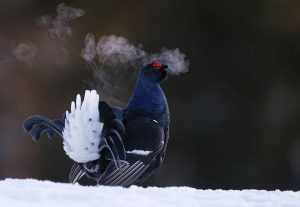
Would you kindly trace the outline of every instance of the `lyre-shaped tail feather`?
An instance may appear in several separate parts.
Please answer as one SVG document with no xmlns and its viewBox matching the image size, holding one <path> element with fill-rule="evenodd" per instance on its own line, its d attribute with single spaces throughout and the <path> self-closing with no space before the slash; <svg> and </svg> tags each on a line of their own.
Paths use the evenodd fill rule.
<svg viewBox="0 0 300 207">
<path fill-rule="evenodd" d="M 49 138 L 52 138 L 54 135 L 55 134 L 62 138 L 63 138 L 63 134 L 62 134 L 64 126 L 64 122 L 63 121 L 58 119 L 56 120 L 50 120 L 43 116 L 39 115 L 34 115 L 29 117 L 24 121 L 23 126 L 24 130 L 29 133 L 30 133 L 33 140 L 38 142 L 43 132 L 46 132 Z"/>
<path fill-rule="evenodd" d="M 107 159 L 112 160 L 113 160 L 118 168 L 121 169 L 120 159 L 121 160 L 125 160 L 126 158 L 126 154 L 122 138 L 124 137 L 125 133 L 125 128 L 122 122 L 118 119 L 117 119 L 115 114 L 112 109 L 108 104 L 104 102 L 100 102 L 99 105 L 99 110 L 101 115 L 101 119 L 104 123 L 102 134 L 105 139 L 103 140 L 106 147 L 108 151 L 109 152 L 105 155 Z"/>
</svg>

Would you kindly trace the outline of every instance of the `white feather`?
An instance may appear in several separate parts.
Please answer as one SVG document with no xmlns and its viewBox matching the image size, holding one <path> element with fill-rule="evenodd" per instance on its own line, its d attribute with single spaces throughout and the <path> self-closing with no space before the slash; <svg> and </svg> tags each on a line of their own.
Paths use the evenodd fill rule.
<svg viewBox="0 0 300 207">
<path fill-rule="evenodd" d="M 152 154 L 152 151 L 138 150 L 134 149 L 136 150 L 128 151 L 127 150 L 127 154 L 133 154 L 146 156 L 150 154 L 151 152 Z"/>
<path fill-rule="evenodd" d="M 81 96 L 78 94 L 76 98 L 76 105 L 73 101 L 71 104 L 71 112 L 66 111 L 65 127 L 63 133 L 64 143 L 64 149 L 67 155 L 73 160 L 79 163 L 84 163 L 90 161 L 96 160 L 100 157 L 99 152 L 99 145 L 101 138 L 101 132 L 103 128 L 103 123 L 100 122 L 100 115 L 98 107 L 99 101 L 99 96 L 95 90 L 90 91 L 86 90 L 83 101 L 81 101 Z"/>
</svg>

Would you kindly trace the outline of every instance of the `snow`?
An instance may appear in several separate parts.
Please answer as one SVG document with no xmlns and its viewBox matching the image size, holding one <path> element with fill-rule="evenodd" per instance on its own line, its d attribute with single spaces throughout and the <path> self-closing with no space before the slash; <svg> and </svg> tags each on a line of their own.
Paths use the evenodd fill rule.
<svg viewBox="0 0 300 207">
<path fill-rule="evenodd" d="M 188 187 L 168 187 L 164 188 L 152 187 L 145 188 L 134 186 L 129 188 L 100 186 L 81 186 L 77 184 L 56 183 L 48 181 L 41 181 L 30 179 L 20 180 L 22 179 L 8 179 L 0 181 L 0 207 L 60 207 L 64 206 L 81 207 L 93 207 L 98 206 L 109 207 L 113 206 L 132 207 L 184 207 L 197 207 L 201 206 L 218 207 L 281 207 L 300 207 L 300 192 L 284 191 L 270 191 L 248 190 L 239 191 L 233 190 L 226 191 L 224 190 L 200 190 Z"/>
</svg>

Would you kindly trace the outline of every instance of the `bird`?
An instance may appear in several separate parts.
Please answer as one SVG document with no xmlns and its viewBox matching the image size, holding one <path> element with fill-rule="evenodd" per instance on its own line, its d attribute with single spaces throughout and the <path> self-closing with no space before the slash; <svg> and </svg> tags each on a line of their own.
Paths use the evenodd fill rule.
<svg viewBox="0 0 300 207">
<path fill-rule="evenodd" d="M 170 115 L 168 103 L 165 95 L 160 85 L 172 72 L 172 68 L 158 61 L 154 61 L 146 64 L 140 69 L 132 95 L 126 107 L 122 108 L 111 106 L 104 101 L 100 101 L 99 94 L 94 90 L 86 90 L 83 101 L 78 93 L 76 101 L 71 103 L 71 110 L 64 113 L 61 119 L 52 120 L 40 115 L 33 115 L 26 118 L 23 124 L 23 129 L 30 134 L 33 140 L 37 142 L 45 132 L 50 139 L 55 135 L 62 138 L 64 150 L 74 163 L 69 174 L 69 182 L 73 184 L 80 181 L 81 178 L 85 176 L 95 181 L 97 185 L 118 186 L 128 187 L 132 185 L 140 184 L 147 180 L 161 165 L 165 157 L 169 136 Z"/>
</svg>

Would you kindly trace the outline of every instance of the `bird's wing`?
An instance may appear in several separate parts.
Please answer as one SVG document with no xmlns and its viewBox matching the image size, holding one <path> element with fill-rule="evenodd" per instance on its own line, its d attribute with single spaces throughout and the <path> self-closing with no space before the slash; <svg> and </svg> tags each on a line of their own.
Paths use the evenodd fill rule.
<svg viewBox="0 0 300 207">
<path fill-rule="evenodd" d="M 125 136 L 124 141 L 126 152 L 127 161 L 121 162 L 121 169 L 117 169 L 114 164 L 109 164 L 103 174 L 99 178 L 97 182 L 100 185 L 121 186 L 126 187 L 139 182 L 143 179 L 144 175 L 150 175 L 155 168 L 153 168 L 154 165 L 160 159 L 160 155 L 164 149 L 164 139 L 165 135 L 163 127 L 156 121 L 152 119 L 145 117 L 138 117 L 131 120 L 126 124 L 126 132 Z"/>
</svg>

